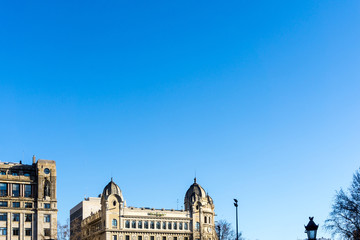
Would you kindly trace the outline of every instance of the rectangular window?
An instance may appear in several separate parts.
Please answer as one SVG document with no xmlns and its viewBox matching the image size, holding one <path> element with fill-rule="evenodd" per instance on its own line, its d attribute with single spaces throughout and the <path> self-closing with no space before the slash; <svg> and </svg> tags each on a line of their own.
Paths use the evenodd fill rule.
<svg viewBox="0 0 360 240">
<path fill-rule="evenodd" d="M 196 222 L 196 230 L 199 231 L 200 227 L 200 223 L 198 222 Z"/>
<path fill-rule="evenodd" d="M 142 236 L 138 236 L 138 240 L 142 240 Z"/>
<path fill-rule="evenodd" d="M 171 230 L 172 229 L 172 225 L 171 222 L 168 222 L 168 229 Z"/>
<path fill-rule="evenodd" d="M 130 221 L 127 220 L 125 223 L 125 228 L 130 228 Z"/>
<path fill-rule="evenodd" d="M 153 229 L 156 227 L 153 225 L 155 225 L 154 221 L 151 221 L 150 224 L 150 228 Z"/>
<path fill-rule="evenodd" d="M 184 230 L 188 230 L 188 223 L 184 223 Z"/>
<path fill-rule="evenodd" d="M 8 206 L 8 202 L 6 201 L 0 201 L 0 207 L 7 207 Z"/>
<path fill-rule="evenodd" d="M 142 221 L 138 221 L 138 228 L 141 229 L 142 229 Z"/>
<path fill-rule="evenodd" d="M 130 236 L 128 235 L 126 235 L 125 238 L 125 240 L 130 240 Z"/>
<path fill-rule="evenodd" d="M 34 205 L 30 202 L 25 202 L 25 208 L 32 208 L 33 206 Z"/>
<path fill-rule="evenodd" d="M 174 226 L 174 230 L 177 230 L 177 223 L 175 221 L 173 225 Z"/>
<path fill-rule="evenodd" d="M 19 221 L 20 219 L 20 214 L 18 213 L 13 213 L 12 221 Z"/>
<path fill-rule="evenodd" d="M 19 236 L 19 228 L 13 228 L 13 236 Z"/>
<path fill-rule="evenodd" d="M 32 229 L 30 228 L 26 228 L 25 231 L 25 236 L 31 236 L 32 234 Z"/>
<path fill-rule="evenodd" d="M 162 229 L 166 229 L 166 222 L 163 222 L 162 227 Z"/>
<path fill-rule="evenodd" d="M 25 222 L 31 222 L 32 220 L 32 214 L 25 214 Z"/>
<path fill-rule="evenodd" d="M 12 184 L 12 196 L 15 197 L 19 197 L 20 195 L 20 184 Z"/>
<path fill-rule="evenodd" d="M 136 221 L 132 221 L 132 228 L 136 228 Z"/>
<path fill-rule="evenodd" d="M 155 240 L 154 237 L 155 236 L 150 236 L 150 240 Z"/>
<path fill-rule="evenodd" d="M 20 206 L 20 202 L 13 202 L 12 204 L 14 208 L 19 208 Z"/>
<path fill-rule="evenodd" d="M 51 233 L 49 228 L 45 228 L 44 231 L 44 235 L 46 236 L 50 236 L 51 234 L 49 233 Z"/>
<path fill-rule="evenodd" d="M 32 186 L 27 184 L 27 185 L 24 186 L 25 188 L 24 196 L 27 197 L 31 197 L 32 195 Z"/>
<path fill-rule="evenodd" d="M 7 221 L 7 213 L 0 213 L 0 221 Z"/>
<path fill-rule="evenodd" d="M 149 225 L 148 227 L 148 221 L 144 221 L 144 228 L 147 229 L 148 229 Z"/>
<path fill-rule="evenodd" d="M 51 215 L 47 214 L 45 215 L 44 216 L 44 222 L 50 222 L 51 218 Z"/>
<path fill-rule="evenodd" d="M 181 221 L 179 224 L 179 230 L 182 230 L 183 228 L 183 223 Z"/>
<path fill-rule="evenodd" d="M 50 203 L 45 203 L 44 206 L 44 208 L 50 208 Z"/>
<path fill-rule="evenodd" d="M 117 240 L 117 235 L 113 235 L 113 240 Z"/>
<path fill-rule="evenodd" d="M 166 236 L 164 236 L 163 235 L 162 240 L 166 240 Z"/>
<path fill-rule="evenodd" d="M 5 235 L 6 237 L 7 233 L 7 228 L 5 227 L 0 227 L 0 235 Z"/>
<path fill-rule="evenodd" d="M 5 183 L 0 183 L 0 196 L 7 196 L 7 184 Z"/>
<path fill-rule="evenodd" d="M 157 222 L 156 224 L 156 228 L 159 229 L 161 228 L 161 222 Z"/>
</svg>

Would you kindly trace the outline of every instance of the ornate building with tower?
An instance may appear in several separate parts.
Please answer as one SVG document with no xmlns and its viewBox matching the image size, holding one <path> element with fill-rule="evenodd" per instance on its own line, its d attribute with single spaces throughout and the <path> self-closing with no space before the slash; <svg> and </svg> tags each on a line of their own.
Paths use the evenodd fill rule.
<svg viewBox="0 0 360 240">
<path fill-rule="evenodd" d="M 30 165 L 20 163 L 0 162 L 0 239 L 5 239 L 10 240 L 16 239 L 20 240 L 57 239 L 57 209 L 56 186 L 56 165 L 55 161 L 49 160 L 36 160 L 34 155 L 32 164 Z"/>
<path fill-rule="evenodd" d="M 214 217 L 215 216 L 213 200 L 197 182 L 195 177 L 194 182 L 186 192 L 184 200 L 184 210 L 146 208 L 128 207 L 121 191 L 117 184 L 111 180 L 106 186 L 99 198 L 87 198 L 74 207 L 70 212 L 71 240 L 172 240 L 213 240 L 217 239 Z"/>
</svg>

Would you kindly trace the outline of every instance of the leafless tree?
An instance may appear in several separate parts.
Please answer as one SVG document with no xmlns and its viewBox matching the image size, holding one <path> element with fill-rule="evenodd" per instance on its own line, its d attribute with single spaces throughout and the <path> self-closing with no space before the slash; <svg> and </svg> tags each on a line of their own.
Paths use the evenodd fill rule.
<svg viewBox="0 0 360 240">
<path fill-rule="evenodd" d="M 217 235 L 219 239 L 220 240 L 235 240 L 236 238 L 236 234 L 233 229 L 230 223 L 225 220 L 219 220 L 218 222 L 217 220 L 215 227 Z M 243 240 L 241 232 L 240 231 L 238 238 L 238 240 Z"/>
<path fill-rule="evenodd" d="M 346 192 L 342 189 L 336 192 L 335 198 L 332 207 L 332 211 L 329 217 L 325 222 L 325 228 L 330 231 L 331 231 L 333 235 L 338 235 L 341 239 L 354 240 L 360 240 L 360 169 L 355 172 L 351 186 L 350 186 Z"/>
<path fill-rule="evenodd" d="M 63 226 L 62 224 L 58 222 L 57 229 L 57 234 L 58 240 L 69 240 L 70 238 L 70 229 L 69 218 L 66 223 Z"/>
</svg>

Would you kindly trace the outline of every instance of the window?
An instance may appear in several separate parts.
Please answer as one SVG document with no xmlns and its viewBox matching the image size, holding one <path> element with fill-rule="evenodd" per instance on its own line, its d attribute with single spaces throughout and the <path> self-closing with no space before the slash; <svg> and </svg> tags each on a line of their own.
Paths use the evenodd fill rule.
<svg viewBox="0 0 360 240">
<path fill-rule="evenodd" d="M 32 229 L 30 228 L 26 228 L 25 231 L 25 236 L 31 236 L 32 234 Z"/>
<path fill-rule="evenodd" d="M 179 224 L 179 230 L 182 230 L 183 228 L 183 223 L 181 221 Z"/>
<path fill-rule="evenodd" d="M 19 208 L 20 206 L 20 202 L 13 202 L 12 204 L 14 208 Z"/>
<path fill-rule="evenodd" d="M 161 223 L 159 222 L 156 223 L 156 228 L 159 229 L 161 229 Z"/>
<path fill-rule="evenodd" d="M 5 227 L 0 227 L 0 235 L 7 235 L 7 228 Z"/>
<path fill-rule="evenodd" d="M 6 201 L 0 201 L 0 207 L 7 207 L 8 206 L 8 202 Z"/>
<path fill-rule="evenodd" d="M 113 227 L 117 227 L 117 220 L 115 219 L 112 220 L 112 225 Z"/>
<path fill-rule="evenodd" d="M 18 172 L 12 172 L 12 176 L 19 176 Z"/>
<path fill-rule="evenodd" d="M 150 240 L 154 240 L 154 236 L 150 236 Z"/>
<path fill-rule="evenodd" d="M 51 231 L 50 233 L 50 228 L 45 228 L 44 231 L 44 235 L 46 236 L 50 236 L 51 234 L 50 235 Z"/>
<path fill-rule="evenodd" d="M 211 223 L 211 217 L 209 217 L 209 223 Z"/>
<path fill-rule="evenodd" d="M 15 197 L 19 197 L 20 195 L 20 185 L 18 184 L 12 184 L 12 196 Z"/>
<path fill-rule="evenodd" d="M 31 202 L 25 202 L 25 208 L 32 208 L 32 206 L 33 206 Z"/>
<path fill-rule="evenodd" d="M 19 228 L 13 228 L 13 235 L 15 236 L 19 236 Z"/>
<path fill-rule="evenodd" d="M 148 229 L 148 221 L 144 221 L 144 228 L 147 229 Z"/>
<path fill-rule="evenodd" d="M 142 240 L 142 236 L 138 236 L 138 240 Z"/>
<path fill-rule="evenodd" d="M 154 221 L 151 221 L 150 224 L 150 228 L 153 229 L 154 229 L 155 225 L 154 227 Z"/>
<path fill-rule="evenodd" d="M 50 203 L 44 203 L 44 208 L 50 208 Z"/>
<path fill-rule="evenodd" d="M 7 196 L 7 184 L 5 183 L 0 183 L 0 196 Z"/>
<path fill-rule="evenodd" d="M 142 229 L 142 221 L 138 221 L 138 228 L 141 229 Z"/>
<path fill-rule="evenodd" d="M 31 185 L 26 185 L 24 186 L 25 188 L 24 196 L 27 197 L 31 197 L 32 195 L 32 189 Z"/>
<path fill-rule="evenodd" d="M 166 240 L 166 236 L 164 236 L 163 235 L 162 240 Z"/>
<path fill-rule="evenodd" d="M 130 228 L 130 221 L 128 219 L 125 223 L 125 228 Z"/>
<path fill-rule="evenodd" d="M 188 237 L 185 237 L 184 240 L 188 240 Z"/>
<path fill-rule="evenodd" d="M 173 240 L 177 240 L 177 237 L 174 237 Z"/>
<path fill-rule="evenodd" d="M 24 173 L 24 176 L 29 177 L 30 177 L 30 173 Z"/>
<path fill-rule="evenodd" d="M 207 223 L 207 216 L 204 216 L 204 223 Z"/>
<path fill-rule="evenodd" d="M 1 171 L 0 174 L 1 175 L 6 175 L 6 172 L 5 171 Z"/>
<path fill-rule="evenodd" d="M 117 240 L 117 235 L 113 235 L 113 240 Z"/>
<path fill-rule="evenodd" d="M 0 221 L 7 221 L 7 213 L 0 213 Z"/>
<path fill-rule="evenodd" d="M 173 225 L 175 231 L 176 229 L 177 231 L 177 223 L 175 221 Z"/>
<path fill-rule="evenodd" d="M 13 213 L 13 215 L 11 216 L 13 216 L 12 220 L 15 221 L 19 221 L 20 217 L 20 214 L 18 213 Z"/>
<path fill-rule="evenodd" d="M 25 222 L 31 222 L 32 220 L 32 214 L 25 214 Z"/>
<path fill-rule="evenodd" d="M 188 223 L 184 223 L 184 230 L 188 230 Z"/>
<path fill-rule="evenodd" d="M 165 229 L 166 229 L 166 222 L 163 222 L 163 224 L 162 228 Z"/>
<path fill-rule="evenodd" d="M 125 238 L 125 240 L 130 240 L 130 236 L 128 235 L 126 235 Z"/>
<path fill-rule="evenodd" d="M 45 216 L 44 214 L 44 222 L 50 222 L 51 220 L 51 215 L 50 214 L 46 214 Z"/>
<path fill-rule="evenodd" d="M 132 221 L 132 228 L 136 228 L 136 221 Z"/>
<path fill-rule="evenodd" d="M 196 222 L 196 230 L 199 231 L 200 227 L 200 223 L 198 222 Z"/>
<path fill-rule="evenodd" d="M 171 231 L 172 227 L 172 223 L 170 222 L 168 222 L 168 229 L 170 229 Z"/>
</svg>

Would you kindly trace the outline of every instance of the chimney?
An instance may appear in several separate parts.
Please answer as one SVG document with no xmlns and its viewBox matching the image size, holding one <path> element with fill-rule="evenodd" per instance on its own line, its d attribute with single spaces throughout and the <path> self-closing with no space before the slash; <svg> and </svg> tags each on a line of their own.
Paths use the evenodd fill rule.
<svg viewBox="0 0 360 240">
<path fill-rule="evenodd" d="M 36 158 L 34 154 L 32 158 L 33 164 L 37 163 L 36 162 Z"/>
</svg>

